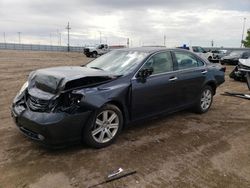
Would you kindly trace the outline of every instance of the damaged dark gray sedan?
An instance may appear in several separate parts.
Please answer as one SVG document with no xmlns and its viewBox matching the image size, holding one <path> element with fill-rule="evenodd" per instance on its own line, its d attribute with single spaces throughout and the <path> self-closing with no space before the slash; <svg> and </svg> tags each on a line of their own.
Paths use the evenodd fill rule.
<svg viewBox="0 0 250 188">
<path fill-rule="evenodd" d="M 11 112 L 17 126 L 24 135 L 43 144 L 51 146 L 59 146 L 63 144 L 71 142 L 82 141 L 89 146 L 97 148 L 104 147 L 112 143 L 126 125 L 132 122 L 154 116 L 163 113 L 170 113 L 189 108 L 193 108 L 199 113 L 203 113 L 208 111 L 212 103 L 213 95 L 215 95 L 217 86 L 224 82 L 224 75 L 225 69 L 219 65 L 212 64 L 193 53 L 179 49 L 172 49 L 144 47 L 142 48 L 124 49 L 112 51 L 96 59 L 84 66 L 70 66 L 41 69 L 30 73 L 28 80 L 14 99 Z"/>
</svg>

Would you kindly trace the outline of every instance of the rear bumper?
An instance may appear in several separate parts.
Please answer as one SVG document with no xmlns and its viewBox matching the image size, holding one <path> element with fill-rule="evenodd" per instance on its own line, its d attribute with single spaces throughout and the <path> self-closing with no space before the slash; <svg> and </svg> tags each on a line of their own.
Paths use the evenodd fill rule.
<svg viewBox="0 0 250 188">
<path fill-rule="evenodd" d="M 50 147 L 59 147 L 69 143 L 81 141 L 82 129 L 88 118 L 91 113 L 90 111 L 75 114 L 59 113 L 48 113 L 34 112 L 19 106 L 12 106 L 11 113 L 13 118 L 16 124 L 19 129 L 24 135 L 37 142 Z"/>
</svg>

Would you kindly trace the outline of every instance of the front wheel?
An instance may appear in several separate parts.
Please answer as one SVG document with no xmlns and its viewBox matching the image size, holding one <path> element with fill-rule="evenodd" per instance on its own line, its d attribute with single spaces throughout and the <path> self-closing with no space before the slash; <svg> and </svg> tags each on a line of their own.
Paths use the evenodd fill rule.
<svg viewBox="0 0 250 188">
<path fill-rule="evenodd" d="M 105 147 L 109 145 L 114 142 L 114 141 L 121 131 L 122 130 L 123 122 L 123 118 L 122 113 L 119 108 L 113 105 L 109 104 L 107 104 L 99 110 L 93 114 L 88 123 L 85 127 L 83 131 L 83 141 L 88 145 L 95 148 L 100 148 Z"/>
<path fill-rule="evenodd" d="M 202 90 L 198 101 L 195 106 L 195 108 L 194 108 L 196 112 L 201 114 L 207 112 L 211 106 L 212 105 L 213 97 L 213 91 L 211 87 L 209 86 L 205 86 Z"/>
</svg>

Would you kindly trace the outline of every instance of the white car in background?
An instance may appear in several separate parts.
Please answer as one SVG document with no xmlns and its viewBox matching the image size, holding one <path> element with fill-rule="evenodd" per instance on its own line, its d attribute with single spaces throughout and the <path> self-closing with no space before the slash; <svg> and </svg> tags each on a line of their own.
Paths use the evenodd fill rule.
<svg viewBox="0 0 250 188">
<path fill-rule="evenodd" d="M 188 46 L 184 45 L 181 47 L 177 47 L 180 48 L 185 49 L 191 51 L 195 53 L 199 56 L 205 59 L 208 59 L 210 62 L 213 58 L 213 53 L 207 51 L 203 48 L 199 46 Z"/>
<path fill-rule="evenodd" d="M 99 55 L 102 55 L 110 51 L 109 46 L 106 44 L 101 44 L 99 45 L 87 47 L 84 48 L 84 52 L 83 52 L 87 57 L 91 57 L 95 58 Z"/>
<path fill-rule="evenodd" d="M 210 62 L 213 58 L 213 53 L 207 51 L 203 48 L 199 46 L 191 46 L 190 45 L 189 50 L 195 53 L 201 57 L 208 59 Z"/>
</svg>

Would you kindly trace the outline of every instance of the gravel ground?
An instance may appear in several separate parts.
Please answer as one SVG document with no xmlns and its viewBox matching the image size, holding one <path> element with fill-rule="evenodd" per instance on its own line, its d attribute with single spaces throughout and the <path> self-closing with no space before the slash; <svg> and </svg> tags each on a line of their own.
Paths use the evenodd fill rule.
<svg viewBox="0 0 250 188">
<path fill-rule="evenodd" d="M 112 146 L 97 150 L 78 145 L 59 150 L 49 150 L 38 145 L 23 136 L 15 126 L 11 118 L 9 109 L 12 99 L 25 81 L 30 71 L 40 68 L 63 65 L 80 65 L 90 61 L 83 54 L 75 53 L 36 52 L 22 51 L 0 51 L 0 84 L 1 88 L 0 99 L 0 188 L 25 187 L 37 188 L 52 187 L 66 188 L 71 187 L 88 187 L 102 181 L 109 172 L 121 167 L 125 170 L 137 170 L 136 174 L 104 185 L 99 187 L 221 187 L 250 187 L 250 101 L 242 99 L 219 95 L 225 91 L 249 92 L 245 83 L 235 82 L 226 77 L 226 81 L 217 91 L 213 105 L 208 113 L 202 115 L 198 115 L 188 111 L 184 111 L 168 116 L 163 116 L 143 122 L 139 122 L 125 130 Z M 227 76 L 233 67 L 228 66 L 227 71 Z"/>
</svg>

